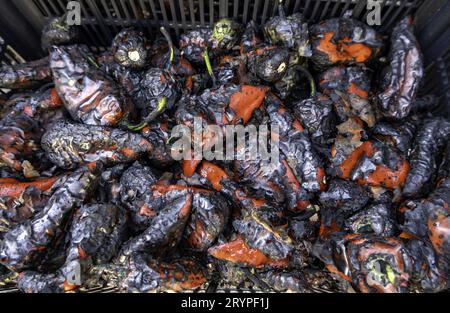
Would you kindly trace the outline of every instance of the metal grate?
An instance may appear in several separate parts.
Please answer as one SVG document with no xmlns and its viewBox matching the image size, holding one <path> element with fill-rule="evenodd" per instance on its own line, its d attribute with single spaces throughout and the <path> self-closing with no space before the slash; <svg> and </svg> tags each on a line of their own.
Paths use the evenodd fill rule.
<svg viewBox="0 0 450 313">
<path fill-rule="evenodd" d="M 138 0 L 80 0 L 82 11 L 82 27 L 93 45 L 98 46 L 108 46 L 113 36 L 121 27 L 134 25 L 153 33 L 162 24 L 177 35 L 186 30 L 213 24 L 219 17 L 229 17 L 244 23 L 253 20 L 257 23 L 264 23 L 269 18 L 277 13 L 277 0 Z M 353 16 L 358 19 L 364 19 L 367 14 L 366 5 L 368 0 L 285 0 L 285 8 L 287 13 L 301 12 L 310 22 L 316 22 L 323 19 L 342 16 L 348 10 L 352 10 Z M 382 8 L 382 26 L 378 29 L 383 32 L 390 29 L 395 22 L 405 15 L 414 12 L 425 0 L 404 0 L 400 1 L 386 0 L 380 0 Z M 64 14 L 66 5 L 69 0 L 33 0 L 34 11 L 38 10 L 44 19 Z"/>
</svg>

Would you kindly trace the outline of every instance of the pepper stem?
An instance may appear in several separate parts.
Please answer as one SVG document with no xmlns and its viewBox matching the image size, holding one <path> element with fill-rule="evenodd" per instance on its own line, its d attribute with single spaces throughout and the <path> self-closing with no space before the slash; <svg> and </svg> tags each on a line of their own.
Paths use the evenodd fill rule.
<svg viewBox="0 0 450 313">
<path fill-rule="evenodd" d="M 146 127 L 150 123 L 154 120 L 161 114 L 165 107 L 167 103 L 167 99 L 166 97 L 162 97 L 162 98 L 158 100 L 158 104 L 156 110 L 152 111 L 140 124 L 134 125 L 128 125 L 128 129 L 134 131 L 139 131 Z"/>
<path fill-rule="evenodd" d="M 173 42 L 169 34 L 165 28 L 166 27 L 161 27 L 160 30 L 163 35 L 169 46 L 170 51 L 169 62 L 167 66 L 167 69 L 170 69 L 172 65 L 174 58 L 174 47 Z"/>
<path fill-rule="evenodd" d="M 313 76 L 311 74 L 306 68 L 300 65 L 297 65 L 299 70 L 306 76 L 310 84 L 310 91 L 311 89 L 310 95 L 311 97 L 315 97 L 316 93 L 316 88 Z"/>
<path fill-rule="evenodd" d="M 213 71 L 209 56 L 207 48 L 204 49 L 203 55 L 207 69 L 208 73 L 212 79 L 214 88 L 216 85 L 216 79 L 214 74 Z"/>
</svg>

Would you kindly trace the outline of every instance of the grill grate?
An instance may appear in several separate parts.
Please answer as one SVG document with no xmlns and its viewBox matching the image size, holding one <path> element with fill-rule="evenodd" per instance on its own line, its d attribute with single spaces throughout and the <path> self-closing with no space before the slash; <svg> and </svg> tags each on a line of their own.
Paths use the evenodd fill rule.
<svg viewBox="0 0 450 313">
<path fill-rule="evenodd" d="M 216 19 L 223 17 L 230 17 L 244 23 L 253 20 L 257 23 L 265 23 L 270 16 L 277 14 L 277 0 L 131 0 L 81 0 L 81 14 L 83 27 L 85 34 L 93 46 L 108 46 L 115 33 L 122 27 L 135 26 L 153 34 L 161 24 L 169 29 L 177 36 L 186 30 L 213 24 Z M 367 0 L 285 0 L 285 9 L 288 14 L 300 12 L 311 22 L 316 22 L 323 19 L 341 16 L 348 10 L 352 10 L 354 18 L 365 19 L 367 12 L 366 8 Z M 425 0 L 404 0 L 400 1 L 386 0 L 380 0 L 382 7 L 382 26 L 378 27 L 381 32 L 389 30 L 396 21 L 406 14 L 413 13 Z M 51 17 L 63 15 L 68 0 L 33 0 L 34 8 L 29 8 L 40 12 L 44 20 Z"/>
</svg>

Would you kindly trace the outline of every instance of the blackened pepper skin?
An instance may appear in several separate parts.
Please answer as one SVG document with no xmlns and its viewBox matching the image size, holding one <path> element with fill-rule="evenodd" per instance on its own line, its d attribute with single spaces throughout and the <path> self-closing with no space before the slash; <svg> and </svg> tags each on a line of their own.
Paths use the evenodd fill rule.
<svg viewBox="0 0 450 313">
<path fill-rule="evenodd" d="M 378 54 L 382 45 L 381 41 L 375 30 L 363 23 L 351 18 L 344 17 L 340 18 L 335 18 L 323 21 L 318 24 L 314 25 L 310 28 L 310 37 L 313 54 L 311 59 L 317 67 L 325 67 L 333 65 L 342 64 L 348 65 L 358 63 L 365 63 L 374 59 Z"/>
<path fill-rule="evenodd" d="M 358 117 L 366 123 L 371 128 L 376 122 L 375 114 L 370 102 L 369 98 L 371 87 L 371 77 L 368 69 L 361 66 L 336 66 L 328 69 L 319 75 L 319 87 L 322 92 L 330 97 L 333 102 L 334 108 L 340 122 L 344 122 L 350 117 Z"/>
<path fill-rule="evenodd" d="M 417 40 L 414 36 L 411 17 L 406 17 L 394 28 L 391 39 L 390 65 L 388 70 L 381 83 L 381 91 L 377 98 L 382 111 L 386 116 L 399 119 L 406 117 L 410 112 L 418 90 L 423 74 L 423 64 L 422 55 Z"/>
<path fill-rule="evenodd" d="M 87 199 L 96 183 L 99 169 L 97 165 L 91 165 L 92 169 L 82 168 L 70 175 L 63 185 L 57 189 L 50 199 L 44 209 L 31 219 L 14 227 L 5 234 L 0 246 L 0 260 L 3 265 L 15 270 L 27 269 L 39 262 L 39 257 L 46 253 L 48 246 L 58 237 L 65 225 L 69 216 L 73 210 L 83 204 Z"/>
<path fill-rule="evenodd" d="M 369 202 L 369 193 L 361 186 L 353 182 L 337 179 L 333 179 L 330 183 L 328 190 L 320 194 L 319 199 L 320 203 L 325 207 L 333 210 L 342 215 L 347 217 L 352 214 L 362 209 Z"/>
<path fill-rule="evenodd" d="M 157 177 L 153 169 L 137 162 L 135 162 L 132 166 L 125 171 L 120 179 L 120 202 L 129 212 L 131 222 L 133 230 L 144 230 L 148 227 L 150 222 L 155 216 L 157 212 L 156 212 L 154 207 L 150 207 L 150 197 L 151 199 L 150 190 L 151 186 L 156 183 Z"/>
<path fill-rule="evenodd" d="M 293 114 L 301 123 L 304 128 L 309 132 L 311 139 L 316 145 L 318 149 L 323 147 L 329 145 L 336 132 L 336 119 L 333 111 L 332 102 L 326 95 L 317 95 L 316 97 L 294 102 L 291 107 Z"/>
<path fill-rule="evenodd" d="M 294 249 L 294 244 L 292 240 L 289 236 L 285 227 L 282 226 L 278 227 L 271 225 L 271 223 L 260 214 L 256 212 L 251 212 L 242 218 L 234 221 L 233 225 L 236 231 L 241 235 L 243 239 L 250 248 L 259 250 L 273 260 L 281 260 L 290 257 Z"/>
<path fill-rule="evenodd" d="M 87 124 L 92 125 L 113 126 L 118 124 L 127 113 L 131 111 L 131 103 L 128 99 L 124 97 L 121 91 L 112 80 L 106 77 L 96 66 L 93 56 L 86 46 L 73 46 L 57 47 L 53 45 L 50 56 L 50 66 L 53 73 L 56 89 L 66 108 L 74 120 Z"/>
<path fill-rule="evenodd" d="M 386 237 L 395 236 L 397 233 L 397 226 L 394 209 L 388 204 L 379 203 L 369 206 L 356 214 L 345 220 L 345 226 L 351 233 L 364 234 L 374 234 L 378 236 Z"/>
<path fill-rule="evenodd" d="M 147 153 L 151 154 L 153 150 L 153 145 L 138 134 L 128 132 L 118 129 L 106 128 L 99 126 L 77 124 L 67 121 L 60 121 L 51 126 L 42 138 L 41 144 L 49 160 L 60 167 L 65 168 L 73 168 L 82 163 L 86 163 L 96 161 L 112 164 L 132 161 Z"/>
<path fill-rule="evenodd" d="M 311 192 L 316 192 L 324 189 L 326 182 L 325 172 L 321 158 L 315 149 L 308 133 L 303 128 L 299 121 L 295 119 L 293 115 L 289 113 L 278 98 L 271 93 L 265 100 L 265 104 L 270 123 L 279 125 L 280 145 L 280 149 L 285 157 L 287 162 L 303 188 Z"/>
<path fill-rule="evenodd" d="M 447 276 L 450 270 L 450 259 L 449 255 L 450 249 L 450 211 L 449 207 L 450 201 L 450 179 L 447 178 L 442 180 L 437 188 L 428 198 L 420 200 L 417 204 L 407 209 L 404 213 L 404 221 L 402 227 L 404 231 L 418 237 L 431 243 L 437 255 L 437 267 Z"/>
<path fill-rule="evenodd" d="M 300 56 L 306 57 L 310 57 L 312 53 L 309 41 L 308 25 L 302 15 L 298 13 L 285 17 L 284 6 L 280 1 L 278 6 L 279 16 L 275 16 L 268 20 L 264 26 L 264 32 L 271 44 L 284 46 L 294 51 Z"/>
<path fill-rule="evenodd" d="M 347 236 L 345 240 L 339 244 L 348 258 L 347 266 L 343 263 L 344 267 L 340 267 L 336 261 L 337 268 L 343 273 L 349 273 L 354 285 L 359 291 L 364 292 L 393 293 L 391 292 L 436 291 L 441 290 L 442 286 L 442 274 L 444 273 L 439 271 L 436 261 L 436 255 L 426 242 L 410 238 L 376 237 L 378 236 Z"/>
<path fill-rule="evenodd" d="M 101 278 L 106 281 L 108 285 L 118 287 L 125 292 L 138 292 L 142 293 L 147 292 L 180 292 L 197 289 L 203 286 L 208 280 L 208 274 L 206 269 L 194 258 L 187 257 L 166 262 L 150 259 L 141 254 L 134 254 L 125 265 L 114 265 L 108 266 L 100 272 Z"/>
<path fill-rule="evenodd" d="M 117 34 L 113 41 L 111 50 L 115 60 L 117 63 L 125 67 L 136 69 L 140 69 L 146 66 L 148 59 L 148 54 L 146 48 L 146 40 L 143 33 L 136 30 L 130 29 L 125 29 Z"/>
<path fill-rule="evenodd" d="M 434 187 L 439 158 L 441 151 L 444 147 L 444 145 L 450 136 L 450 122 L 442 118 L 434 118 L 426 121 L 420 129 L 419 129 L 415 139 L 410 159 L 410 170 L 403 189 L 403 195 L 406 197 L 419 197 Z"/>
<path fill-rule="evenodd" d="M 76 26 L 72 25 L 68 25 L 65 20 L 65 16 L 61 17 L 51 18 L 44 27 L 42 31 L 41 38 L 41 45 L 43 50 L 47 49 L 54 45 L 58 45 L 71 44 L 75 43 L 79 37 L 79 30 Z"/>
<path fill-rule="evenodd" d="M 20 113 L 18 116 L 10 115 L 0 121 L 0 162 L 5 164 L 12 169 L 21 173 L 24 169 L 24 161 L 30 160 L 39 149 L 39 142 L 42 135 L 42 130 L 39 126 L 38 122 L 33 118 L 24 113 Z"/>
<path fill-rule="evenodd" d="M 183 189 L 175 188 L 167 190 L 168 186 L 162 186 L 162 188 L 152 191 L 157 195 L 161 195 L 164 206 L 151 221 L 149 227 L 143 232 L 125 243 L 118 257 L 118 262 L 123 263 L 134 253 L 144 253 L 150 255 L 161 256 L 175 248 L 181 239 L 186 224 L 191 212 L 192 204 L 192 195 L 189 189 Z"/>
<path fill-rule="evenodd" d="M 204 64 L 204 53 L 210 45 L 209 41 L 212 34 L 212 29 L 200 29 L 198 30 L 193 30 L 184 34 L 180 35 L 179 47 L 182 52 L 188 60 L 191 63 L 196 66 L 200 66 Z"/>
<path fill-rule="evenodd" d="M 274 290 L 278 292 L 294 292 L 301 293 L 308 292 L 304 278 L 302 274 L 291 270 L 288 271 L 278 270 L 265 271 L 267 272 L 258 273 L 258 277 Z"/>
<path fill-rule="evenodd" d="M 288 69 L 290 56 L 289 50 L 284 48 L 273 46 L 274 47 L 260 48 L 248 53 L 248 62 L 247 66 L 249 71 L 260 79 L 266 82 L 273 83 L 282 79 Z"/>
<path fill-rule="evenodd" d="M 417 116 L 411 116 L 401 121 L 396 123 L 390 123 L 383 121 L 376 124 L 370 131 L 371 135 L 378 139 L 391 144 L 392 145 L 405 155 L 409 155 L 409 151 L 413 143 L 415 134 L 420 123 Z"/>
<path fill-rule="evenodd" d="M 67 252 L 65 263 L 58 271 L 52 274 L 45 274 L 33 271 L 28 271 L 22 272 L 18 280 L 18 286 L 21 291 L 35 293 L 52 291 L 53 292 L 61 292 L 75 290 L 85 282 L 88 277 L 90 268 L 95 265 L 104 264 L 110 261 L 117 253 L 125 238 L 127 228 L 125 211 L 115 206 L 106 204 L 91 204 L 83 206 L 75 213 L 69 233 L 66 240 L 70 242 Z M 70 280 L 77 277 L 78 281 Z"/>
<path fill-rule="evenodd" d="M 193 194 L 192 205 L 192 213 L 187 223 L 184 235 L 186 239 L 188 246 L 197 251 L 205 251 L 216 242 L 217 239 L 224 230 L 228 222 L 231 212 L 230 205 L 226 199 L 216 192 L 210 191 L 198 191 Z"/>
<path fill-rule="evenodd" d="M 15 225 L 23 222 L 32 217 L 43 209 L 47 203 L 53 190 L 52 188 L 56 187 L 59 180 L 58 177 L 51 177 L 47 178 L 42 178 L 26 182 L 10 178 L 0 180 L 0 234 L 9 230 Z"/>
<path fill-rule="evenodd" d="M 9 89 L 27 89 L 37 87 L 51 81 L 52 79 L 52 73 L 49 62 L 49 58 L 45 56 L 45 58 L 27 63 L 12 65 L 3 65 L 0 69 L 0 88 Z"/>
</svg>

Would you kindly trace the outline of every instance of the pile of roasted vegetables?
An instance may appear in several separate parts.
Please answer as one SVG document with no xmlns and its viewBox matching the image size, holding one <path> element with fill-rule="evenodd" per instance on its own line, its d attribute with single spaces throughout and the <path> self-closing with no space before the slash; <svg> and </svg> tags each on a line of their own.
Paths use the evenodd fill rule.
<svg viewBox="0 0 450 313">
<path fill-rule="evenodd" d="M 0 153 L 0 285 L 15 284 L 23 292 L 74 292 L 107 285 L 125 292 L 157 292 L 225 288 L 253 288 L 264 291 L 297 292 L 438 292 L 450 287 L 450 122 L 429 113 L 437 106 L 434 96 L 417 97 L 423 74 L 422 55 L 409 17 L 402 19 L 387 37 L 347 15 L 309 26 L 299 13 L 287 17 L 280 5 L 279 14 L 260 27 L 251 21 L 245 26 L 224 18 L 210 28 L 196 29 L 183 34 L 177 44 L 163 27 L 159 37 L 149 40 L 139 29 L 122 29 L 106 52 L 94 54 L 83 42 L 76 26 L 68 26 L 62 18 L 53 18 L 43 30 L 42 46 L 49 56 L 26 64 L 4 65 L 0 71 Z M 192 128 L 196 117 L 223 129 L 230 125 L 279 125 L 279 162 L 269 163 L 261 158 L 226 160 L 173 160 L 173 128 L 179 124 Z M 210 145 L 215 139 L 207 134 L 199 139 L 201 145 Z"/>
</svg>

